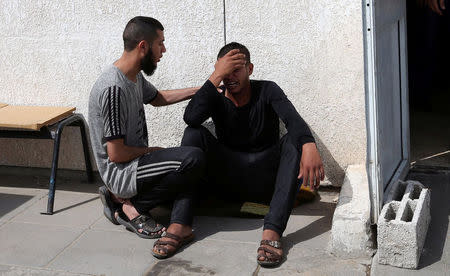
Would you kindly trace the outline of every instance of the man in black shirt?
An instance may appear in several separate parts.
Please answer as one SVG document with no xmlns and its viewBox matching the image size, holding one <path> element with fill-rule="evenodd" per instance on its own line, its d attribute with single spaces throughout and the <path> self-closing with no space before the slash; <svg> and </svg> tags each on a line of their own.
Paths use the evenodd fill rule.
<svg viewBox="0 0 450 276">
<path fill-rule="evenodd" d="M 184 119 L 188 126 L 184 134 L 182 145 L 199 147 L 206 153 L 207 163 L 207 180 L 200 193 L 211 193 L 242 201 L 270 203 L 269 213 L 265 217 L 261 245 L 258 249 L 257 262 L 264 266 L 278 265 L 282 258 L 282 252 L 280 239 L 286 227 L 294 201 L 302 180 L 314 190 L 324 178 L 324 171 L 321 159 L 308 126 L 301 117 L 278 85 L 274 82 L 250 80 L 253 69 L 248 49 L 242 45 L 234 42 L 224 46 L 219 53 L 214 72 L 192 99 L 185 110 Z M 201 124 L 211 116 L 215 126 L 217 139 L 205 128 Z M 279 118 L 283 121 L 288 131 L 280 140 L 279 136 Z M 222 80 L 224 85 L 220 86 Z"/>
</svg>

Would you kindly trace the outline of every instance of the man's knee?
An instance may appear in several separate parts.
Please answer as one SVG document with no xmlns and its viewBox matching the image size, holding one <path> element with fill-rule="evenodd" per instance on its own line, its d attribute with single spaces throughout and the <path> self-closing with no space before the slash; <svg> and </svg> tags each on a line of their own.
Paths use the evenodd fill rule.
<svg viewBox="0 0 450 276">
<path fill-rule="evenodd" d="M 183 149 L 187 151 L 186 157 L 183 163 L 185 169 L 194 169 L 203 170 L 205 166 L 205 158 L 204 153 L 200 148 L 196 147 L 187 146 L 183 146 Z"/>
<path fill-rule="evenodd" d="M 202 126 L 198 127 L 194 127 L 188 126 L 185 130 L 183 136 L 181 144 L 183 146 L 193 146 L 200 147 L 202 143 L 202 136 L 204 135 L 203 131 L 207 131 L 205 127 Z"/>
</svg>

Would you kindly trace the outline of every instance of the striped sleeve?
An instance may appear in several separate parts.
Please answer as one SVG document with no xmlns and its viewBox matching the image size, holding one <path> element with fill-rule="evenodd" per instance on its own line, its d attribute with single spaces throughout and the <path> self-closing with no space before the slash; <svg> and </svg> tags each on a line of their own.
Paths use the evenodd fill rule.
<svg viewBox="0 0 450 276">
<path fill-rule="evenodd" d="M 127 111 L 126 101 L 124 100 L 124 96 L 119 86 L 112 86 L 104 90 L 101 100 L 103 123 L 103 139 L 110 140 L 124 138 L 126 133 Z"/>
</svg>

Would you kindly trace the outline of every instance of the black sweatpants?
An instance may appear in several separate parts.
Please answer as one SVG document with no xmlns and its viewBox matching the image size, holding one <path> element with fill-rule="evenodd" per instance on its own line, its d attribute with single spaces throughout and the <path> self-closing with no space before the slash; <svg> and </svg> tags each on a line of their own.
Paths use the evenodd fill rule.
<svg viewBox="0 0 450 276">
<path fill-rule="evenodd" d="M 136 178 L 137 184 L 137 195 L 129 199 L 139 213 L 148 215 L 148 211 L 160 204 L 173 202 L 173 206 L 170 223 L 178 223 L 186 225 L 192 225 L 193 216 L 192 205 L 192 197 L 200 178 L 204 175 L 204 154 L 200 149 L 193 147 L 177 147 L 158 150 L 147 154 L 140 157 L 138 165 Z"/>
<path fill-rule="evenodd" d="M 203 187 L 200 187 L 201 196 L 206 196 L 211 193 L 217 196 L 233 200 L 270 203 L 270 209 L 264 220 L 264 229 L 270 229 L 275 231 L 281 236 L 285 229 L 292 209 L 295 198 L 301 184 L 297 178 L 299 171 L 299 165 L 301 154 L 288 135 L 283 136 L 277 144 L 260 152 L 240 152 L 231 150 L 219 142 L 204 126 L 197 128 L 187 126 L 182 141 L 182 146 L 192 146 L 201 148 L 205 152 L 206 160 L 206 171 L 207 181 L 202 183 Z"/>
</svg>

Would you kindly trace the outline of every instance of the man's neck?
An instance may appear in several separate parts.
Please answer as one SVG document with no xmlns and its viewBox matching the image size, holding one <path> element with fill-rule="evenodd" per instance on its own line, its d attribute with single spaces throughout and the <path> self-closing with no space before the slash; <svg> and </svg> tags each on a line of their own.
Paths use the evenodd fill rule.
<svg viewBox="0 0 450 276">
<path fill-rule="evenodd" d="M 137 75 L 140 71 L 140 62 L 132 55 L 130 54 L 125 51 L 122 55 L 114 64 L 127 78 L 133 82 L 137 82 Z"/>
<path fill-rule="evenodd" d="M 228 92 L 228 90 L 225 91 L 225 96 L 231 100 L 235 105 L 235 106 L 240 107 L 245 105 L 250 101 L 251 97 L 251 91 L 250 82 L 249 85 L 237 93 L 232 93 Z"/>
</svg>

